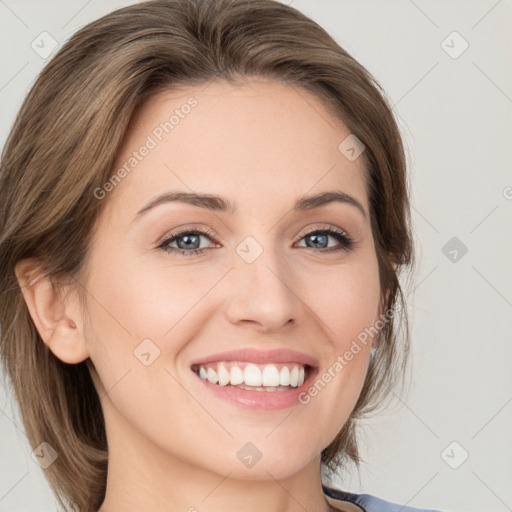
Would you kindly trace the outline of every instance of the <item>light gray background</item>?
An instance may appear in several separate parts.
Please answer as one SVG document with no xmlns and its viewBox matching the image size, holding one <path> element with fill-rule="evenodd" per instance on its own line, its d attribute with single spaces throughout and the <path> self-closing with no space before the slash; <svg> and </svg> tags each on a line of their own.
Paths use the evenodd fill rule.
<svg viewBox="0 0 512 512">
<path fill-rule="evenodd" d="M 512 221 L 511 129 L 512 93 L 511 1 L 343 0 L 285 0 L 321 24 L 378 79 L 395 105 L 409 154 L 414 225 L 418 255 L 418 272 L 408 297 L 412 323 L 413 373 L 408 394 L 396 399 L 393 408 L 367 421 L 364 433 L 364 462 L 359 476 L 353 471 L 346 474 L 343 484 L 348 491 L 372 493 L 394 502 L 458 512 L 468 511 L 504 512 L 512 509 L 512 387 L 511 377 L 512 301 L 511 271 Z M 45 62 L 30 46 L 44 30 L 60 43 L 85 24 L 110 11 L 134 1 L 75 0 L 71 1 L 0 0 L 0 139 L 2 146 L 21 102 Z M 0 512 L 55 511 L 55 505 L 41 468 L 34 463 L 9 391 L 0 389 Z M 453 262 L 441 250 L 453 236 L 469 248 L 467 253 Z M 463 47 L 463 40 L 451 35 L 456 30 L 470 47 L 457 58 L 453 58 Z M 470 457 L 456 469 L 449 467 L 459 464 L 466 450 Z"/>
</svg>

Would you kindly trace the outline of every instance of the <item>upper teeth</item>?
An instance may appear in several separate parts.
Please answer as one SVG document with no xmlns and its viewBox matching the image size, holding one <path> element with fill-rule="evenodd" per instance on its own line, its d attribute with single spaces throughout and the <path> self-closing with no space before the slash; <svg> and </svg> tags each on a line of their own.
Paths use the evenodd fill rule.
<svg viewBox="0 0 512 512">
<path fill-rule="evenodd" d="M 211 383 L 223 386 L 228 384 L 235 385 L 243 384 L 256 387 L 267 386 L 271 387 L 280 386 L 289 386 L 296 387 L 300 386 L 304 383 L 305 375 L 305 369 L 304 365 L 290 363 L 292 364 L 282 365 L 280 371 L 277 365 L 273 364 L 263 365 L 258 365 L 251 363 L 244 363 L 220 362 L 218 363 L 208 364 L 199 366 L 199 375 L 202 379 L 207 380 Z"/>
</svg>

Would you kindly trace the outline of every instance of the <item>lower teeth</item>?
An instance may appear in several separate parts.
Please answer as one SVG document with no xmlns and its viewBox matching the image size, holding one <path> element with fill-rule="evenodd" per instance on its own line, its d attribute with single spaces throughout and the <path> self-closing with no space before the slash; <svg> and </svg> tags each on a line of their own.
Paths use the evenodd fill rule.
<svg viewBox="0 0 512 512">
<path fill-rule="evenodd" d="M 276 386 L 278 387 L 266 386 L 258 387 L 254 386 L 250 386 L 243 384 L 238 384 L 240 385 L 232 386 L 241 389 L 255 391 L 266 391 L 270 392 L 279 391 L 286 391 L 292 389 L 294 389 L 293 386 Z"/>
</svg>

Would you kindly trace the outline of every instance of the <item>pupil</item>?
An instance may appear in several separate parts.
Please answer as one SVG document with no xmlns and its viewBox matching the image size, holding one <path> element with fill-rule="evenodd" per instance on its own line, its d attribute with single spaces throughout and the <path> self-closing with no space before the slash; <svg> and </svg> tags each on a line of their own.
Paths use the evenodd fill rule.
<svg viewBox="0 0 512 512">
<path fill-rule="evenodd" d="M 312 239 L 314 244 L 318 244 L 319 243 L 319 239 L 326 239 L 326 235 L 322 234 L 318 235 L 311 235 L 310 238 Z M 327 240 L 320 240 L 324 242 Z"/>
<path fill-rule="evenodd" d="M 185 243 L 185 247 L 190 247 L 193 242 L 190 241 L 191 238 L 195 238 L 198 239 L 198 235 L 185 235 L 181 237 L 181 239 L 186 240 Z M 180 239 L 178 239 L 178 245 L 180 248 L 184 248 L 180 246 Z M 196 242 L 198 241 L 197 239 Z"/>
</svg>

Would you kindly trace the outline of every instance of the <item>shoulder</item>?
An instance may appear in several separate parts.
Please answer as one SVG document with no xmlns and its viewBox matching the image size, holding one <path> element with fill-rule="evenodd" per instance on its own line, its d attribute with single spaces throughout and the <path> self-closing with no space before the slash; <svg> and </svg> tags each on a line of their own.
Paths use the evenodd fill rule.
<svg viewBox="0 0 512 512">
<path fill-rule="evenodd" d="M 366 512 L 441 512 L 436 510 L 411 507 L 390 502 L 369 494 L 355 494 L 323 486 L 324 492 L 328 497 L 343 501 L 347 501 L 357 505 L 362 508 Z"/>
</svg>

